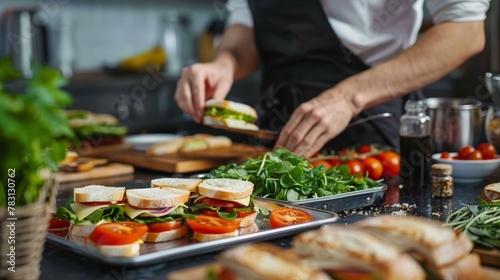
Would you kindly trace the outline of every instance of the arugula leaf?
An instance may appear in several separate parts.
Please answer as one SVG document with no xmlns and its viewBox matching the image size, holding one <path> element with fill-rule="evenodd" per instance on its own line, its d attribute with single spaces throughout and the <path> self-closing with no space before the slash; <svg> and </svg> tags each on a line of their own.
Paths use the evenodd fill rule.
<svg viewBox="0 0 500 280">
<path fill-rule="evenodd" d="M 100 208 L 89 215 L 82 220 L 78 220 L 78 218 L 74 212 L 68 204 L 67 206 L 61 207 L 57 209 L 56 216 L 60 219 L 71 221 L 78 225 L 83 223 L 87 221 L 91 222 L 92 224 L 96 224 L 102 220 L 113 222 L 117 222 L 129 220 L 124 211 L 123 207 L 120 205 L 110 205 L 104 208 Z M 67 202 L 73 200 L 68 198 Z"/>
<path fill-rule="evenodd" d="M 209 107 L 205 109 L 204 114 L 204 115 L 213 116 L 219 116 L 223 119 L 230 119 L 243 120 L 250 123 L 255 123 L 256 119 L 249 115 L 232 111 L 227 109 L 223 109 L 214 107 Z"/>
</svg>

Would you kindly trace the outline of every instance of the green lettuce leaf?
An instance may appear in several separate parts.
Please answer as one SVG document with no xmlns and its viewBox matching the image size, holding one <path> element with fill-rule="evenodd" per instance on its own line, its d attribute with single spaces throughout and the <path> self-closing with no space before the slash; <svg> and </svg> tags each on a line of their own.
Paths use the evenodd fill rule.
<svg viewBox="0 0 500 280">
<path fill-rule="evenodd" d="M 214 107 L 209 107 L 205 109 L 204 114 L 204 115 L 213 116 L 221 116 L 222 119 L 230 119 L 243 120 L 250 123 L 253 123 L 257 120 L 251 116 L 226 109 L 222 109 Z"/>
</svg>

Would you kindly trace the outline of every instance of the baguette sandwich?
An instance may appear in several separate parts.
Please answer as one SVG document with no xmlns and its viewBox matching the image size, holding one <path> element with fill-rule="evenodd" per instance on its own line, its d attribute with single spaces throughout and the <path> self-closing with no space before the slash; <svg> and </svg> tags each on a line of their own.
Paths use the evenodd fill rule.
<svg viewBox="0 0 500 280">
<path fill-rule="evenodd" d="M 254 124 L 258 117 L 255 109 L 248 105 L 232 101 L 224 100 L 217 100 L 211 99 L 206 101 L 203 122 L 205 125 L 212 126 L 219 126 L 233 128 L 251 130 L 259 130 L 259 128 Z"/>
<path fill-rule="evenodd" d="M 421 217 L 407 216 L 401 216 L 381 215 L 379 216 L 361 221 L 357 225 L 371 234 L 385 240 L 395 246 L 402 252 L 408 252 L 417 260 L 422 263 L 428 273 L 444 280 L 453 279 L 481 279 L 480 261 L 478 256 L 470 253 L 473 248 L 473 243 L 466 235 L 451 228 L 443 226 L 443 224 L 435 221 L 429 221 Z"/>
<path fill-rule="evenodd" d="M 257 209 L 253 202 L 252 196 L 253 188 L 253 183 L 248 181 L 233 179 L 208 179 L 202 181 L 198 186 L 199 197 L 194 202 L 191 208 L 201 214 L 236 221 L 240 224 L 240 227 L 247 227 L 253 224 L 257 216 Z"/>
<path fill-rule="evenodd" d="M 99 185 L 90 185 L 88 186 L 74 189 L 74 195 L 68 199 L 65 207 L 60 207 L 57 211 L 57 218 L 70 221 L 70 226 L 68 235 L 71 237 L 86 237 L 93 231 L 96 226 L 103 223 L 123 221 L 127 219 L 123 208 L 125 196 L 125 187 L 110 187 Z"/>
<path fill-rule="evenodd" d="M 343 226 L 326 226 L 315 231 L 311 231 L 298 235 L 293 238 L 293 250 L 304 259 L 309 266 L 323 270 L 329 273 L 335 279 L 383 279 L 387 280 L 412 279 L 425 279 L 426 277 L 424 272 L 416 261 L 409 255 L 401 252 L 390 244 L 368 233 L 353 227 Z"/>
<path fill-rule="evenodd" d="M 127 202 L 124 206 L 125 213 L 135 222 L 146 224 L 148 228 L 148 232 L 145 238 L 144 242 L 163 242 L 178 239 L 187 234 L 187 226 L 185 222 L 185 218 L 194 218 L 194 216 L 184 213 L 184 208 L 188 207 L 184 204 L 189 200 L 190 192 L 186 190 L 170 188 L 148 188 L 146 189 L 131 189 L 127 190 Z"/>
<path fill-rule="evenodd" d="M 65 111 L 65 116 L 69 119 L 70 125 L 75 134 L 83 146 L 97 146 L 117 144 L 121 143 L 128 131 L 127 127 L 119 125 L 119 122 L 117 118 L 108 114 L 98 114 L 83 110 Z"/>
<path fill-rule="evenodd" d="M 189 191 L 193 194 L 198 194 L 198 186 L 202 181 L 201 179 L 183 178 L 161 178 L 157 179 L 153 179 L 151 182 L 151 187 L 154 188 L 170 188 L 181 189 Z"/>
</svg>

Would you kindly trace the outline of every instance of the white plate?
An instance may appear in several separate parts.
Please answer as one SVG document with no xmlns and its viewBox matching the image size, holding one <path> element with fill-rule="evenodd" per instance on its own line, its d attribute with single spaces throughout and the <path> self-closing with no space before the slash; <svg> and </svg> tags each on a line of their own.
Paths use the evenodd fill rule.
<svg viewBox="0 0 500 280">
<path fill-rule="evenodd" d="M 138 134 L 136 135 L 132 135 L 125 137 L 125 142 L 133 145 L 134 149 L 143 151 L 145 150 L 152 145 L 170 140 L 181 137 L 180 135 L 174 134 Z"/>
<path fill-rule="evenodd" d="M 433 161 L 437 163 L 443 163 L 452 165 L 452 174 L 454 181 L 462 183 L 474 183 L 482 181 L 496 172 L 500 167 L 500 155 L 496 155 L 496 159 L 484 160 L 464 160 L 444 159 L 440 159 L 441 153 L 433 154 L 432 157 Z M 457 155 L 457 153 L 449 153 L 452 157 Z"/>
</svg>

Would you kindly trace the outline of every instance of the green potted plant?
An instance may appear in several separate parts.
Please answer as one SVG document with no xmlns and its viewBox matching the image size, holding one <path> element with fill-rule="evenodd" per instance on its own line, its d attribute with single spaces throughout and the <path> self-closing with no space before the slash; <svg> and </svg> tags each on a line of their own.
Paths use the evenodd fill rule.
<svg viewBox="0 0 500 280">
<path fill-rule="evenodd" d="M 57 163 L 64 158 L 69 144 L 69 139 L 73 138 L 73 133 L 61 109 L 71 103 L 71 97 L 59 88 L 67 82 L 58 71 L 44 67 L 34 67 L 34 78 L 27 80 L 24 92 L 20 93 L 12 91 L 8 84 L 20 77 L 19 73 L 14 68 L 9 58 L 0 59 L 0 188 L 0 220 L 1 224 L 0 247 L 0 279 L 38 279 L 40 272 L 39 265 L 52 205 L 57 191 L 57 185 L 52 178 L 51 173 L 57 171 Z"/>
</svg>

